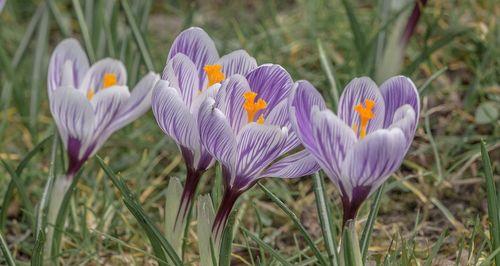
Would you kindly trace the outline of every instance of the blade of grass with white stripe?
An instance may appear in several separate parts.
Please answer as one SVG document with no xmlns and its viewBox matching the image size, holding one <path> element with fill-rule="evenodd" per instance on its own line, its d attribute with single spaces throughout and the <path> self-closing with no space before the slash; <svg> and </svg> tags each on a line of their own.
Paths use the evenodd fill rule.
<svg viewBox="0 0 500 266">
<path fill-rule="evenodd" d="M 282 265 L 292 265 L 287 261 L 285 257 L 275 250 L 269 245 L 263 241 L 258 237 L 246 229 L 242 227 L 240 228 L 245 236 L 249 236 L 260 246 L 265 250 L 269 252 L 272 256 L 275 259 L 282 263 Z"/>
<path fill-rule="evenodd" d="M 1 249 L 4 256 L 4 259 L 8 266 L 15 266 L 16 264 L 14 259 L 3 236 L 2 231 L 0 231 L 0 249 Z"/>
<path fill-rule="evenodd" d="M 322 67 L 324 72 L 325 72 L 328 80 L 330 84 L 330 90 L 328 90 L 328 94 L 330 97 L 332 101 L 332 109 L 336 111 L 338 103 L 339 97 L 339 93 L 336 82 L 332 65 L 331 64 L 330 60 L 323 47 L 323 45 L 320 39 L 317 39 L 317 45 L 319 53 L 320 61 Z"/>
<path fill-rule="evenodd" d="M 377 191 L 370 207 L 370 211 L 361 236 L 360 243 L 360 249 L 362 253 L 362 262 L 365 263 L 367 257 L 370 240 L 373 229 L 374 224 L 377 216 L 380 204 L 381 196 L 384 192 L 385 182 Z"/>
<path fill-rule="evenodd" d="M 82 35 L 85 45 L 87 53 L 91 63 L 95 62 L 96 59 L 95 54 L 90 35 L 85 19 L 81 5 L 79 0 L 72 0 L 73 7 L 75 11 Z"/>
<path fill-rule="evenodd" d="M 258 185 L 268 197 L 282 209 L 292 221 L 299 230 L 305 239 L 308 245 L 311 249 L 321 265 L 328 265 L 319 251 L 311 237 L 307 231 L 300 222 L 298 218 L 293 211 L 286 206 L 280 199 L 259 182 Z"/>
<path fill-rule="evenodd" d="M 497 191 L 495 187 L 495 183 L 493 179 L 493 172 L 489 155 L 486 148 L 485 142 L 483 139 L 481 142 L 481 151 L 483 166 L 484 175 L 486 180 L 487 199 L 488 207 L 488 218 L 490 223 L 490 227 L 491 243 L 492 251 L 496 250 L 500 248 L 500 221 L 498 201 Z M 500 253 L 496 254 L 495 259 L 496 265 L 500 265 Z"/>
<path fill-rule="evenodd" d="M 229 266 L 231 265 L 231 261 L 232 247 L 234 236 L 234 228 L 236 221 L 236 217 L 238 212 L 238 208 L 234 208 L 229 217 L 223 232 L 222 238 L 220 246 L 219 263 L 220 266 Z"/>
<path fill-rule="evenodd" d="M 123 202 L 136 219 L 140 226 L 144 229 L 147 236 L 151 243 L 155 256 L 159 258 L 158 263 L 161 265 L 167 265 L 167 256 L 171 259 L 174 265 L 183 265 L 181 260 L 176 253 L 174 249 L 157 228 L 147 215 L 134 195 L 130 190 L 123 180 L 119 179 L 114 173 L 100 157 L 96 155 L 97 161 L 106 174 L 111 180 L 114 185 L 121 193 Z"/>
<path fill-rule="evenodd" d="M 55 164 L 57 153 L 59 140 L 56 136 L 53 141 L 51 152 L 48 177 L 42 196 L 40 203 L 37 209 L 36 217 L 35 238 L 35 243 L 33 248 L 32 255 L 31 263 L 33 266 L 38 265 L 43 265 L 44 255 L 44 249 L 46 237 L 45 235 L 48 209 L 49 204 L 52 190 L 55 178 Z M 48 139 L 47 137 L 42 143 Z"/>
<path fill-rule="evenodd" d="M 328 206 L 327 199 L 325 195 L 324 181 L 318 172 L 313 175 L 314 187 L 314 191 L 316 199 L 316 205 L 318 210 L 319 218 L 321 226 L 325 244 L 329 257 L 330 265 L 338 265 L 337 247 L 336 238 L 336 234 L 335 229 L 333 225 L 333 220 L 330 207 Z"/>
</svg>

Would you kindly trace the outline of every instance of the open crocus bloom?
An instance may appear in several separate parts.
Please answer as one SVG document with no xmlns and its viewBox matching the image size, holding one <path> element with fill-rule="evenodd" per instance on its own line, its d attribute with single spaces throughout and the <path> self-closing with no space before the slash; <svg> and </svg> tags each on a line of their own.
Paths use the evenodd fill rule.
<svg viewBox="0 0 500 266">
<path fill-rule="evenodd" d="M 213 225 L 213 234 L 216 244 L 219 240 L 229 214 L 237 198 L 260 178 L 267 177 L 293 178 L 312 174 L 320 169 L 313 158 L 304 150 L 288 156 L 283 156 L 300 144 L 290 125 L 288 110 L 288 98 L 293 82 L 289 74 L 279 65 L 265 64 L 250 72 L 246 76 L 238 75 L 233 75 L 223 82 L 220 89 L 215 98 L 207 98 L 201 105 L 198 117 L 198 123 L 201 141 L 208 152 L 216 158 L 222 165 L 225 184 L 225 193 Z"/>
<path fill-rule="evenodd" d="M 187 170 L 187 175 L 178 215 L 177 221 L 185 219 L 201 176 L 214 162 L 213 158 L 203 147 L 200 142 L 196 118 L 201 102 L 208 97 L 214 95 L 219 87 L 221 82 L 233 74 L 245 75 L 257 66 L 256 60 L 243 50 L 237 50 L 220 58 L 213 41 L 206 32 L 199 28 L 194 27 L 181 32 L 172 45 L 168 57 L 166 66 L 163 72 L 162 79 L 157 85 L 153 92 L 152 103 L 153 112 L 161 129 L 177 143 L 185 162 Z"/>
<path fill-rule="evenodd" d="M 146 112 L 150 106 L 152 88 L 159 79 L 158 75 L 154 73 L 149 73 L 139 82 L 131 93 L 126 85 L 126 71 L 123 64 L 119 61 L 107 58 L 97 62 L 89 68 L 89 63 L 86 55 L 79 43 L 74 39 L 66 39 L 57 46 L 51 57 L 48 73 L 48 94 L 50 102 L 50 108 L 69 158 L 69 163 L 66 175 L 69 180 L 79 170 L 85 161 L 99 149 L 111 134 L 134 120 Z"/>
<path fill-rule="evenodd" d="M 358 208 L 367 197 L 375 190 L 393 173 L 398 169 L 413 140 L 417 124 L 420 107 L 419 97 L 416 88 L 411 80 L 402 76 L 396 76 L 385 81 L 380 88 L 369 78 L 356 78 L 349 83 L 340 97 L 337 115 L 327 109 L 324 101 L 321 96 L 311 84 L 306 81 L 300 81 L 295 84 L 290 100 L 289 108 L 293 127 L 305 147 L 315 158 L 321 167 L 333 182 L 337 184 L 341 192 L 344 212 L 344 222 L 355 218 Z"/>
</svg>

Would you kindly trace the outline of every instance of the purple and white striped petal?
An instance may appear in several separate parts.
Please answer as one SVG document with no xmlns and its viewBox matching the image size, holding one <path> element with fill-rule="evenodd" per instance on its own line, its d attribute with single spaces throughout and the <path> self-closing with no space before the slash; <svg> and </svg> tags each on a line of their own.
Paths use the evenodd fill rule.
<svg viewBox="0 0 500 266">
<path fill-rule="evenodd" d="M 125 105 L 121 108 L 117 117 L 110 126 L 108 130 L 113 132 L 125 126 L 138 118 L 148 111 L 151 107 L 151 97 L 153 89 L 155 85 L 159 79 L 159 75 L 153 72 L 150 72 L 139 81 L 134 88 L 131 93 Z"/>
<path fill-rule="evenodd" d="M 393 117 L 393 123 L 388 128 L 400 128 L 404 134 L 407 142 L 406 145 L 407 149 L 408 149 L 414 137 L 417 124 L 417 122 L 415 119 L 415 112 L 411 106 L 406 104 L 397 109 Z"/>
<path fill-rule="evenodd" d="M 90 102 L 94 110 L 95 118 L 95 124 L 94 135 L 99 136 L 105 131 L 118 115 L 121 108 L 123 107 L 130 96 L 127 86 L 113 86 L 100 91 L 94 96 Z"/>
<path fill-rule="evenodd" d="M 188 108 L 183 101 L 177 90 L 169 86 L 167 81 L 159 80 L 153 90 L 152 101 L 152 107 L 154 115 L 160 128 L 177 143 L 181 146 L 188 148 L 194 151 L 199 151 L 200 147 L 198 132 L 195 118 L 190 112 Z"/>
<path fill-rule="evenodd" d="M 353 109 L 359 104 L 365 105 L 365 100 L 371 100 L 375 102 L 375 105 L 373 109 L 374 117 L 373 119 L 369 120 L 366 132 L 368 134 L 383 127 L 385 108 L 384 100 L 376 84 L 368 77 L 354 78 L 345 88 L 339 100 L 338 113 L 338 117 L 345 122 L 348 126 L 355 127 L 360 127 L 360 121 L 359 114 Z"/>
<path fill-rule="evenodd" d="M 312 112 L 312 137 L 314 140 L 313 149 L 306 148 L 316 159 L 321 167 L 333 182 L 338 183 L 341 176 L 341 165 L 349 150 L 356 141 L 356 137 L 352 129 L 349 127 L 331 111 L 327 109 L 321 111 L 314 105 Z"/>
<path fill-rule="evenodd" d="M 94 131 L 95 117 L 93 109 L 90 103 L 82 93 L 78 91 L 73 87 L 62 86 L 55 90 L 50 105 L 50 109 L 62 139 L 63 143 L 69 154 L 76 158 L 73 159 L 80 159 L 82 155 L 82 146 L 85 146 L 89 141 Z M 69 145 L 70 141 L 74 145 Z"/>
<path fill-rule="evenodd" d="M 72 38 L 61 41 L 52 53 L 48 69 L 48 79 L 47 77 L 49 100 L 52 96 L 52 94 L 59 86 L 69 86 L 77 88 L 82 81 L 85 74 L 89 68 L 89 62 L 85 53 L 78 41 Z"/>
<path fill-rule="evenodd" d="M 306 150 L 301 151 L 296 153 L 285 157 L 286 158 L 281 159 L 274 163 L 261 174 L 261 177 L 267 177 L 290 178 L 296 178 L 304 176 L 310 175 L 320 170 L 320 167 L 313 156 Z"/>
<path fill-rule="evenodd" d="M 316 146 L 316 142 L 313 136 L 313 130 L 311 113 L 314 106 L 320 111 L 326 109 L 326 105 L 320 93 L 307 81 L 302 80 L 295 83 L 294 85 L 288 101 L 290 114 L 290 119 L 293 131 L 298 137 L 306 148 L 310 150 L 319 150 Z"/>
<path fill-rule="evenodd" d="M 200 92 L 193 100 L 192 104 L 190 108 L 190 111 L 196 119 L 201 105 L 207 98 L 215 98 L 220 87 L 220 84 L 217 83 Z"/>
<path fill-rule="evenodd" d="M 258 177 L 261 171 L 265 168 L 273 161 L 278 158 L 286 142 L 288 133 L 286 128 L 280 128 L 276 126 L 267 125 L 263 125 L 253 122 L 244 126 L 237 138 L 237 154 L 236 173 L 235 186 L 239 188 L 245 187 Z M 233 186 L 233 181 L 229 183 Z"/>
<path fill-rule="evenodd" d="M 105 74 L 111 74 L 115 75 L 116 79 L 116 85 L 121 86 L 126 86 L 127 82 L 127 76 L 125 67 L 121 61 L 109 58 L 105 58 L 100 60 L 91 66 L 85 75 L 78 89 L 82 92 L 86 94 L 88 90 L 92 90 L 96 94 L 103 89 L 103 82 Z"/>
<path fill-rule="evenodd" d="M 236 138 L 226 117 L 219 109 L 215 107 L 215 100 L 212 98 L 207 98 L 202 104 L 200 108 L 197 120 L 198 124 L 201 142 L 203 146 L 213 157 L 224 165 L 229 172 L 234 173 L 236 150 Z"/>
<path fill-rule="evenodd" d="M 352 200 L 352 189 L 359 187 L 369 187 L 371 193 L 389 177 L 392 173 L 398 169 L 403 160 L 406 150 L 406 146 L 407 142 L 403 133 L 398 127 L 391 129 L 382 129 L 372 133 L 365 138 L 357 142 L 349 151 L 342 164 L 341 181 L 348 194 L 348 198 Z"/>
<path fill-rule="evenodd" d="M 282 151 L 282 155 L 293 149 L 297 147 L 300 143 L 300 141 L 296 134 L 291 127 L 289 111 L 288 106 L 288 101 L 289 100 L 285 99 L 274 107 L 270 112 L 266 118 L 265 116 L 265 124 L 289 128 L 288 135 L 285 146 Z"/>
<path fill-rule="evenodd" d="M 272 109 L 279 103 L 288 97 L 293 84 L 293 80 L 285 69 L 279 65 L 265 64 L 258 67 L 249 73 L 248 73 L 246 77 L 252 91 L 256 93 L 258 98 L 261 98 L 266 101 L 267 105 L 266 110 L 256 113 L 256 118 L 263 114 L 265 118 Z"/>
<path fill-rule="evenodd" d="M 248 119 L 246 111 L 243 107 L 245 100 L 243 96 L 245 92 L 249 91 L 250 89 L 249 85 L 245 77 L 238 74 L 235 74 L 230 77 L 223 82 L 222 81 L 221 87 L 215 98 L 217 108 L 219 108 L 226 116 L 232 128 L 237 135 L 240 132 L 241 128 L 248 123 Z"/>
<path fill-rule="evenodd" d="M 219 58 L 219 56 L 213 41 L 203 29 L 196 27 L 192 27 L 185 30 L 178 35 L 171 46 L 168 57 L 167 62 L 179 53 L 186 55 L 195 65 L 198 72 L 200 90 L 204 88 L 204 82 L 206 78 L 206 74 L 203 69 L 205 65 L 210 65 L 215 63 Z"/>
<path fill-rule="evenodd" d="M 248 54 L 245 50 L 237 50 L 223 56 L 218 60 L 217 64 L 222 65 L 222 71 L 227 79 L 234 74 L 239 74 L 244 76 L 257 67 L 257 63 L 255 59 Z"/>
<path fill-rule="evenodd" d="M 187 106 L 190 107 L 192 102 L 193 97 L 200 93 L 199 77 L 198 71 L 192 60 L 182 53 L 178 53 L 172 58 L 168 62 L 164 70 L 162 75 L 162 79 L 169 81 L 170 86 L 179 90 L 179 94 L 183 96 L 182 97 Z"/>
<path fill-rule="evenodd" d="M 380 91 L 384 99 L 385 105 L 385 113 L 384 128 L 388 127 L 392 124 L 395 113 L 397 109 L 406 104 L 408 104 L 412 107 L 415 112 L 415 121 L 418 122 L 418 118 L 420 110 L 420 101 L 417 89 L 412 81 L 408 78 L 404 76 L 395 76 L 385 81 L 380 87 Z"/>
</svg>

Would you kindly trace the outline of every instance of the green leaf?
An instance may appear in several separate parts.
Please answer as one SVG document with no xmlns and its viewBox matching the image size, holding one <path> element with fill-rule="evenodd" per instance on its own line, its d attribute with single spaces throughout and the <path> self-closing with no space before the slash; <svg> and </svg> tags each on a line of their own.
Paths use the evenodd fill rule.
<svg viewBox="0 0 500 266">
<path fill-rule="evenodd" d="M 493 178 L 493 172 L 489 155 L 487 151 L 486 146 L 483 139 L 481 142 L 481 151 L 483 166 L 484 175 L 486 180 L 487 197 L 488 209 L 488 217 L 490 224 L 490 232 L 492 243 L 492 250 L 496 250 L 500 248 L 500 221 L 498 201 L 498 197 L 497 192 Z M 500 265 L 500 253 L 496 254 L 495 259 L 496 265 Z"/>
<path fill-rule="evenodd" d="M 79 0 L 72 0 L 73 7 L 77 16 L 78 23 L 80 27 L 81 32 L 85 45 L 87 53 L 91 63 L 93 63 L 96 61 L 95 52 L 92 43 L 90 35 L 85 19 L 80 2 Z"/>
<path fill-rule="evenodd" d="M 328 90 L 328 94 L 332 100 L 332 109 L 336 111 L 338 103 L 339 97 L 339 92 L 337 86 L 333 69 L 329 58 L 324 50 L 322 43 L 320 39 L 317 39 L 317 45 L 319 53 L 320 58 L 320 62 L 324 72 L 325 72 L 330 85 L 330 90 Z"/>
<path fill-rule="evenodd" d="M 265 194 L 282 209 L 291 220 L 298 229 L 303 236 L 311 250 L 312 250 L 318 261 L 321 265 L 327 265 L 327 264 L 320 252 L 317 248 L 308 232 L 307 231 L 300 222 L 297 216 L 275 195 L 259 182 L 258 184 Z"/>
<path fill-rule="evenodd" d="M 216 254 L 220 254 L 215 250 L 211 236 L 211 228 L 215 217 L 215 213 L 210 195 L 203 195 L 198 198 L 197 213 L 197 224 L 198 242 L 200 257 L 200 265 L 205 266 L 217 266 L 217 258 Z"/>
<path fill-rule="evenodd" d="M 167 256 L 171 259 L 174 265 L 183 265 L 181 260 L 171 245 L 164 237 L 147 215 L 134 195 L 123 181 L 115 176 L 114 172 L 109 168 L 99 156 L 96 156 L 98 162 L 106 174 L 111 180 L 114 185 L 121 193 L 123 202 L 144 230 L 151 243 L 155 256 L 159 258 L 158 263 L 161 265 L 167 265 Z"/>
<path fill-rule="evenodd" d="M 169 242 L 176 251 L 179 256 L 182 254 L 182 241 L 185 225 L 175 227 L 179 230 L 174 231 L 174 227 L 176 220 L 181 198 L 183 188 L 181 183 L 178 178 L 174 177 L 170 178 L 166 194 L 165 210 L 170 210 L 165 212 L 165 233 Z"/>
<path fill-rule="evenodd" d="M 340 254 L 341 262 L 341 266 L 362 266 L 363 264 L 361 260 L 361 256 L 359 244 L 355 227 L 355 222 L 352 220 L 348 220 L 344 228 L 342 241 L 342 245 Z"/>
<path fill-rule="evenodd" d="M 447 228 L 440 236 L 436 243 L 434 245 L 431 251 L 431 253 L 426 260 L 424 265 L 427 266 L 431 266 L 432 264 L 433 259 L 435 258 L 445 239 L 448 233 L 448 232 Z"/>
<path fill-rule="evenodd" d="M 2 232 L 0 230 L 0 248 L 4 256 L 5 262 L 10 266 L 15 266 L 16 264 L 14 259 L 3 236 Z"/>
<path fill-rule="evenodd" d="M 336 234 L 335 229 L 333 224 L 333 219 L 330 208 L 327 203 L 327 200 L 325 194 L 324 183 L 323 179 L 318 173 L 313 174 L 314 187 L 314 191 L 316 199 L 316 204 L 318 211 L 321 226 L 324 240 L 327 250 L 329 258 L 330 265 L 338 265 L 337 247 L 336 238 Z"/>
<path fill-rule="evenodd" d="M 362 254 L 362 261 L 364 265 L 367 257 L 369 244 L 375 221 L 379 209 L 381 197 L 385 186 L 385 182 L 377 191 L 370 207 L 370 212 L 364 227 L 361 237 L 360 243 L 360 247 Z"/>
<path fill-rule="evenodd" d="M 478 124 L 486 124 L 493 123 L 497 121 L 498 121 L 499 112 L 498 111 L 498 103 L 491 101 L 486 101 L 488 102 L 484 102 L 479 105 L 475 112 L 475 123 Z"/>
<path fill-rule="evenodd" d="M 254 241 L 266 251 L 268 252 L 277 260 L 283 265 L 291 265 L 286 259 L 283 255 L 276 251 L 269 245 L 263 241 L 257 236 L 250 232 L 246 229 L 242 227 L 241 228 L 241 229 L 246 236 L 250 236 Z"/>
<path fill-rule="evenodd" d="M 230 260 L 231 262 L 232 244 L 234 236 L 234 228 L 238 211 L 238 209 L 233 209 L 229 217 L 223 233 L 221 242 L 220 246 L 219 263 L 220 266 L 227 266 L 231 265 Z"/>
<path fill-rule="evenodd" d="M 362 30 L 362 27 L 361 27 L 355 14 L 354 15 L 354 10 L 352 6 L 351 5 L 352 2 L 348 0 L 342 0 L 342 3 L 347 14 L 349 21 L 351 30 L 354 36 L 354 44 L 359 55 L 359 64 L 362 64 L 363 60 L 365 60 L 365 53 L 366 49 L 365 44 L 366 44 L 365 35 Z"/>
</svg>

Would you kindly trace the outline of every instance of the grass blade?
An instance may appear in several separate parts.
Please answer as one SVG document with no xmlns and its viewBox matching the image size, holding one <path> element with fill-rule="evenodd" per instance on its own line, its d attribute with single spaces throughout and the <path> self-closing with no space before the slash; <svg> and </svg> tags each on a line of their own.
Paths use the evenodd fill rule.
<svg viewBox="0 0 500 266">
<path fill-rule="evenodd" d="M 95 54 L 90 35 L 85 19 L 81 5 L 79 0 L 72 0 L 73 7 L 75 11 L 80 28 L 85 45 L 87 53 L 91 63 L 95 62 L 96 59 Z"/>
<path fill-rule="evenodd" d="M 28 191 L 25 187 L 12 167 L 2 159 L 0 159 L 1 162 L 6 171 L 8 172 L 11 177 L 11 182 L 12 180 L 21 198 L 21 200 L 26 212 L 29 214 L 33 214 L 33 206 L 26 192 Z M 31 225 L 34 225 L 33 220 L 31 215 L 29 215 Z"/>
<path fill-rule="evenodd" d="M 346 266 L 360 266 L 364 265 L 361 260 L 360 248 L 355 226 L 355 221 L 349 220 L 344 228 L 343 232 L 342 245 L 340 255 L 341 261 L 341 265 Z"/>
<path fill-rule="evenodd" d="M 490 231 L 492 243 L 492 251 L 496 250 L 500 248 L 500 220 L 499 211 L 498 200 L 497 191 L 495 187 L 495 183 L 493 179 L 493 172 L 489 155 L 486 148 L 485 142 L 483 139 L 481 142 L 481 151 L 483 166 L 484 175 L 486 180 L 487 197 L 488 209 L 488 216 L 490 223 Z M 497 252 L 495 259 L 496 265 L 500 265 L 500 253 Z"/>
<path fill-rule="evenodd" d="M 238 209 L 234 209 L 230 215 L 230 216 L 224 229 L 220 247 L 219 261 L 219 265 L 222 266 L 230 266 L 231 264 L 232 243 L 234 238 L 234 228 L 238 211 Z"/>
<path fill-rule="evenodd" d="M 1 249 L 4 256 L 5 262 L 10 266 L 15 266 L 16 264 L 14 259 L 11 253 L 8 248 L 8 246 L 5 240 L 1 231 L 0 232 L 0 249 Z"/>
<path fill-rule="evenodd" d="M 299 230 L 305 239 L 308 245 L 313 252 L 321 266 L 322 265 L 327 265 L 327 264 L 320 252 L 317 248 L 308 232 L 307 231 L 300 222 L 297 216 L 275 195 L 264 186 L 259 183 L 258 184 L 265 194 L 283 210 L 292 221 Z"/>
<path fill-rule="evenodd" d="M 317 39 L 317 45 L 319 53 L 320 58 L 320 62 L 324 72 L 326 73 L 328 81 L 329 81 L 330 85 L 330 89 L 328 94 L 331 98 L 333 102 L 332 103 L 332 109 L 336 111 L 338 103 L 339 97 L 339 93 L 336 82 L 333 70 L 333 68 L 329 59 L 325 51 L 324 50 L 322 43 L 320 39 Z"/>
<path fill-rule="evenodd" d="M 336 233 L 333 225 L 332 224 L 333 220 L 329 206 L 328 206 L 325 194 L 324 183 L 323 179 L 318 173 L 313 174 L 314 187 L 314 191 L 316 199 L 316 203 L 318 211 L 320 222 L 325 243 L 329 257 L 330 265 L 338 265 L 337 248 L 336 239 Z"/>
<path fill-rule="evenodd" d="M 144 39 L 141 34 L 138 26 L 134 16 L 133 15 L 131 8 L 127 0 L 122 0 L 120 1 L 122 8 L 123 8 L 128 22 L 130 26 L 135 40 L 137 45 L 138 46 L 145 64 L 149 71 L 154 71 L 154 67 L 150 54 L 148 50 L 145 42 Z"/>
<path fill-rule="evenodd" d="M 45 186 L 41 201 L 38 207 L 36 217 L 35 238 L 35 242 L 32 253 L 31 265 L 43 265 L 43 259 L 44 252 L 43 252 L 45 241 L 45 230 L 46 226 L 47 218 L 48 207 L 50 202 L 50 198 L 55 178 L 55 162 L 57 154 L 58 146 L 59 141 L 57 137 L 53 139 L 53 143 L 51 151 L 51 158 L 50 162 L 48 179 Z M 47 137 L 46 139 L 40 143 L 43 143 L 48 139 Z M 18 165 L 21 166 L 24 160 Z M 37 146 L 32 150 L 36 150 Z M 28 155 L 32 153 L 30 152 Z"/>
<path fill-rule="evenodd" d="M 385 186 L 385 182 L 377 191 L 370 207 L 370 212 L 366 222 L 361 236 L 360 243 L 360 249 L 362 253 L 362 261 L 364 265 L 367 257 L 369 244 L 375 221 L 379 209 L 381 197 Z"/>
<path fill-rule="evenodd" d="M 175 265 L 183 265 L 181 260 L 176 253 L 174 249 L 157 228 L 146 214 L 134 195 L 122 180 L 116 177 L 114 173 L 104 162 L 98 155 L 97 157 L 98 162 L 106 174 L 111 180 L 114 185 L 121 193 L 123 202 L 136 219 L 137 221 L 145 231 L 147 236 L 150 241 L 155 254 L 159 258 L 158 263 L 161 265 L 166 265 L 167 255 Z"/>
<path fill-rule="evenodd" d="M 431 266 L 432 264 L 433 259 L 435 258 L 445 239 L 448 233 L 448 230 L 445 230 L 440 236 L 436 243 L 434 245 L 431 251 L 431 253 L 425 262 L 424 266 Z"/>
<path fill-rule="evenodd" d="M 276 251 L 269 245 L 263 241 L 257 236 L 252 233 L 246 229 L 242 227 L 241 226 L 241 230 L 242 230 L 244 235 L 249 236 L 260 246 L 265 250 L 267 251 L 277 260 L 283 265 L 291 265 L 286 259 L 283 255 Z"/>
<path fill-rule="evenodd" d="M 366 51 L 365 45 L 366 41 L 365 40 L 365 34 L 364 34 L 355 14 L 354 15 L 354 10 L 352 6 L 351 5 L 351 1 L 347 0 L 342 0 L 342 3 L 347 14 L 349 21 L 351 30 L 354 36 L 354 44 L 359 54 L 359 64 L 361 64 L 365 58 L 365 49 Z"/>
</svg>

